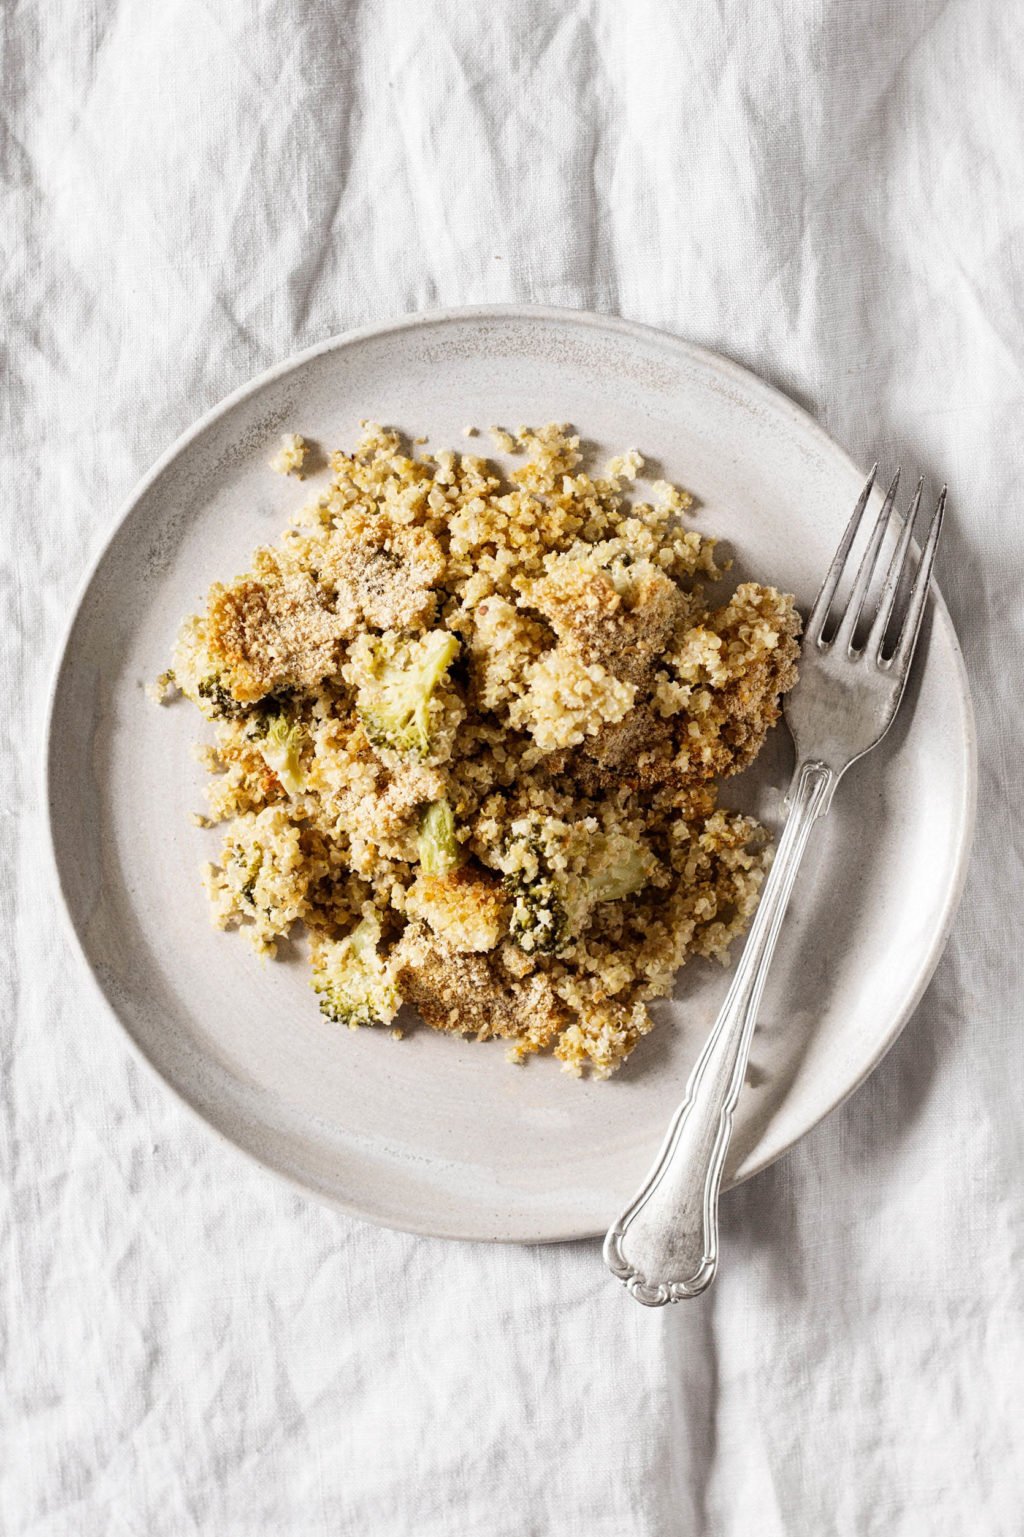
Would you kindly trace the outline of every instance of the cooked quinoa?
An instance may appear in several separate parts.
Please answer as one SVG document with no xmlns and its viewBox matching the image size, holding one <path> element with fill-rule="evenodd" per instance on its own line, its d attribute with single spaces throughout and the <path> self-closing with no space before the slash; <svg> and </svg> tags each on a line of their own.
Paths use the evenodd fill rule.
<svg viewBox="0 0 1024 1537">
<path fill-rule="evenodd" d="M 522 462 L 506 476 L 486 457 L 410 451 L 397 432 L 366 424 L 354 453 L 333 453 L 330 489 L 297 515 L 276 546 L 257 549 L 245 575 L 211 588 L 203 612 L 187 620 L 154 697 L 165 699 L 173 683 L 211 722 L 214 741 L 199 750 L 210 775 L 203 826 L 225 824 L 221 851 L 204 875 L 216 925 L 238 926 L 265 955 L 297 924 L 310 932 L 313 984 L 328 1017 L 349 1025 L 390 1025 L 404 1002 L 440 1032 L 505 1039 L 511 1060 L 551 1050 L 568 1072 L 608 1076 L 652 1027 L 647 1003 L 670 992 L 677 969 L 692 955 L 722 960 L 754 910 L 769 856 L 766 834 L 750 817 L 717 807 L 717 782 L 751 763 L 796 676 L 798 618 L 791 598 L 754 582 L 739 585 L 724 605 L 712 606 L 704 585 L 718 578 L 713 541 L 684 524 L 693 499 L 665 481 L 638 495 L 641 455 L 630 451 L 591 475 L 568 428 L 491 429 L 495 442 Z M 302 471 L 305 442 L 289 435 L 276 467 Z"/>
<path fill-rule="evenodd" d="M 282 434 L 278 452 L 270 462 L 270 467 L 277 473 L 284 475 L 294 474 L 299 479 L 303 478 L 307 458 L 308 446 L 304 438 L 297 434 Z"/>
</svg>

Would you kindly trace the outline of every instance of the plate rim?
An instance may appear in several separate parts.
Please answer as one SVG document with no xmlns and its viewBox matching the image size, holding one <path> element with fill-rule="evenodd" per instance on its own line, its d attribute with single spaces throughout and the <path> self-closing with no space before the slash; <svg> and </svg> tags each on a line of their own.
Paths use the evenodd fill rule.
<svg viewBox="0 0 1024 1537">
<path fill-rule="evenodd" d="M 604 1232 L 587 1224 L 544 1235 L 471 1234 L 431 1223 L 395 1222 L 367 1211 L 355 1201 L 319 1190 L 236 1141 L 205 1115 L 148 1055 L 103 987 L 71 911 L 58 849 L 59 830 L 53 795 L 54 718 L 76 624 L 95 577 L 129 517 L 165 470 L 210 426 L 271 383 L 327 353 L 404 331 L 477 321 L 535 320 L 610 333 L 666 347 L 762 398 L 793 427 L 859 473 L 851 456 L 808 411 L 775 385 L 733 359 L 661 327 L 626 319 L 613 313 L 531 303 L 495 303 L 408 312 L 389 321 L 366 324 L 337 333 L 291 355 L 241 384 L 202 413 L 163 451 L 119 505 L 111 523 L 77 585 L 51 666 L 43 721 L 40 784 L 49 872 L 57 893 L 63 929 L 88 978 L 93 995 L 116 1024 L 133 1057 L 194 1120 L 230 1150 L 320 1206 L 395 1231 L 448 1240 L 489 1244 L 543 1244 L 600 1238 Z M 964 775 L 954 867 L 931 942 L 922 954 L 908 996 L 873 1055 L 853 1081 L 800 1132 L 767 1145 L 767 1150 L 722 1189 L 736 1188 L 774 1164 L 853 1096 L 889 1053 L 917 1008 L 947 944 L 965 886 L 975 831 L 978 779 L 977 735 L 967 667 L 953 621 L 938 585 L 932 581 L 932 601 L 946 622 L 964 723 L 963 748 Z"/>
</svg>

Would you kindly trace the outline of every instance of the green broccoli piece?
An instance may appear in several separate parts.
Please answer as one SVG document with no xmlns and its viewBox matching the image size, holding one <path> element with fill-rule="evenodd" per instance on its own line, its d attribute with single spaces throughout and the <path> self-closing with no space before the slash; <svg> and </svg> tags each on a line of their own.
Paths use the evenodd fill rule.
<svg viewBox="0 0 1024 1537">
<path fill-rule="evenodd" d="M 419 863 L 424 874 L 429 877 L 440 877 L 450 872 L 458 862 L 458 846 L 455 836 L 455 824 L 452 810 L 447 800 L 438 800 L 428 805 L 421 819 L 417 843 Z"/>
<path fill-rule="evenodd" d="M 653 875 L 657 862 L 645 846 L 627 835 L 618 832 L 605 835 L 598 835 L 590 840 L 584 880 L 590 904 L 621 900 L 643 888 Z"/>
<path fill-rule="evenodd" d="M 306 733 L 301 722 L 292 723 L 287 715 L 280 714 L 268 717 L 265 731 L 260 738 L 260 751 L 264 759 L 290 796 L 297 796 L 305 787 L 306 777 L 301 767 L 300 756 Z"/>
<path fill-rule="evenodd" d="M 530 954 L 559 954 L 583 932 L 597 904 L 624 899 L 646 885 L 657 868 L 657 861 L 644 845 L 622 833 L 594 833 L 582 824 L 570 824 L 533 815 L 514 824 L 511 835 L 497 859 L 512 905 L 509 934 L 522 949 Z"/>
<path fill-rule="evenodd" d="M 219 675 L 213 674 L 201 680 L 197 686 L 197 693 L 206 706 L 203 712 L 209 718 L 214 720 L 235 718 L 246 713 L 248 706 L 236 700 L 223 684 Z"/>
<path fill-rule="evenodd" d="M 509 929 L 510 937 L 528 954 L 554 955 L 563 950 L 573 937 L 569 913 L 560 893 L 560 887 L 550 872 L 540 863 L 536 875 L 503 875 L 503 884 L 512 901 Z"/>
<path fill-rule="evenodd" d="M 333 1021 L 351 1027 L 389 1023 L 399 1009 L 401 1001 L 390 968 L 380 956 L 377 949 L 381 936 L 381 921 L 375 910 L 370 909 L 351 932 L 339 941 L 319 939 L 314 947 L 312 986 L 320 998 L 320 1012 Z"/>
<path fill-rule="evenodd" d="M 501 847 L 494 852 L 492 862 L 501 873 L 503 885 L 511 901 L 509 935 L 526 953 L 549 955 L 559 953 L 572 938 L 572 926 L 567 901 L 568 892 L 564 874 L 556 875 L 552 862 L 556 849 L 564 847 L 571 830 L 565 823 L 535 813 L 515 821 Z"/>
<path fill-rule="evenodd" d="M 376 746 L 422 757 L 426 755 L 431 745 L 430 700 L 458 651 L 458 640 L 446 631 L 430 631 L 418 641 L 402 641 L 396 646 L 385 646 L 379 641 L 370 664 L 368 677 L 360 688 L 356 708 L 370 741 Z"/>
<path fill-rule="evenodd" d="M 251 907 L 255 908 L 255 890 L 263 862 L 264 852 L 261 845 L 255 843 L 246 855 L 245 850 L 239 847 L 234 850 L 235 861 L 243 868 L 243 880 L 238 889 L 239 897 Z"/>
</svg>

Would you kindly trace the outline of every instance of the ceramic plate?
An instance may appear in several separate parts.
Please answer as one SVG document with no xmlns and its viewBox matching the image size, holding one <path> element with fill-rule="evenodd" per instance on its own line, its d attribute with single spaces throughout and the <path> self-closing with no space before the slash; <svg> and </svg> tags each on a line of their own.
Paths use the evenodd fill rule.
<svg viewBox="0 0 1024 1537">
<path fill-rule="evenodd" d="M 364 417 L 428 436 L 431 448 L 464 446 L 463 426 L 571 421 L 599 454 L 635 447 L 700 499 L 699 526 L 730 543 L 737 579 L 755 575 L 810 602 L 862 483 L 862 473 L 805 413 L 742 368 L 673 337 L 604 316 L 512 307 L 414 317 L 326 342 L 252 382 L 209 413 L 165 455 L 132 497 L 83 591 L 55 679 L 48 740 L 48 804 L 59 881 L 75 933 L 99 988 L 135 1046 L 179 1097 L 239 1149 L 319 1198 L 378 1223 L 437 1235 L 512 1241 L 568 1239 L 602 1233 L 644 1176 L 728 983 L 724 969 L 695 959 L 681 972 L 674 1000 L 657 1006 L 659 1026 L 610 1082 L 574 1081 L 546 1058 L 510 1067 L 501 1044 L 454 1041 L 421 1027 L 398 1043 L 384 1030 L 343 1031 L 319 1015 L 301 957 L 261 965 L 241 938 L 211 928 L 197 874 L 219 836 L 190 826 L 204 778 L 189 749 L 204 728 L 191 706 L 154 707 L 143 689 L 166 665 L 180 619 L 199 605 L 211 580 L 244 570 L 254 545 L 276 538 L 290 512 L 317 488 L 276 477 L 266 467 L 280 432 L 296 430 L 325 445 L 351 447 Z M 960 652 L 944 604 L 934 599 L 907 701 L 887 741 L 847 775 L 829 819 L 816 830 L 770 978 L 726 1174 L 733 1183 L 768 1165 L 859 1084 L 900 1032 L 937 963 L 958 897 L 970 838 L 975 774 L 971 713 Z M 727 798 L 778 828 L 792 751 L 780 725 L 753 770 L 729 784 Z"/>
</svg>

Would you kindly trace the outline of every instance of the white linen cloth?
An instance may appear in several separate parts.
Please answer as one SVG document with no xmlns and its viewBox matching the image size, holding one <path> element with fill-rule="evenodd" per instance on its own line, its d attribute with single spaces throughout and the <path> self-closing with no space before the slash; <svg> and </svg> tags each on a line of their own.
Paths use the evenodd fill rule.
<svg viewBox="0 0 1024 1537">
<path fill-rule="evenodd" d="M 752 6 L 617 0 L 243 4 L 243 0 L 8 0 L 0 9 L 0 281 L 3 285 L 2 512 L 2 983 L 0 1310 L 0 1531 L 4 1537 L 250 1537 L 368 1532 L 373 1537 L 661 1537 L 665 1535 L 1016 1537 L 1024 1528 L 1024 1230 L 1020 931 L 1022 731 L 1022 409 L 1024 405 L 1024 10 L 1000 0 L 764 0 Z M 722 1276 L 700 1303 L 643 1311 L 603 1271 L 597 1245 L 496 1249 L 421 1240 L 348 1221 L 282 1188 L 204 1132 L 143 1072 L 90 994 L 58 924 L 37 788 L 46 680 L 78 580 L 134 481 L 190 420 L 259 370 L 332 333 L 415 309 L 506 299 L 605 309 L 671 329 L 740 359 L 802 400 L 861 463 L 903 464 L 953 488 L 939 575 L 968 657 L 981 733 L 981 801 L 977 852 L 953 939 L 915 1020 L 867 1085 L 777 1166 L 725 1201 Z"/>
</svg>

